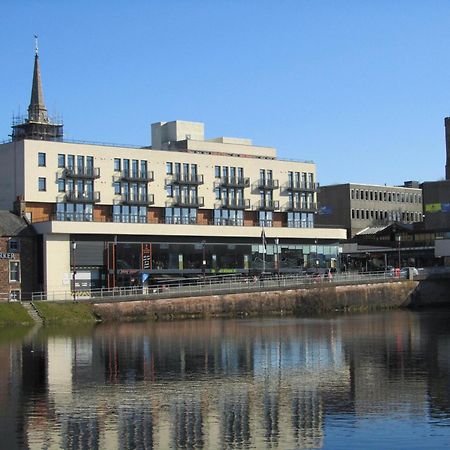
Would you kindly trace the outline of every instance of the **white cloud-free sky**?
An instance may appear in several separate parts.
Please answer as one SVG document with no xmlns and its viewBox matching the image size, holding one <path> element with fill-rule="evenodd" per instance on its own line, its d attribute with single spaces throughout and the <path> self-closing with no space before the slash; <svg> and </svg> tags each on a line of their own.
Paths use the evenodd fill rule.
<svg viewBox="0 0 450 450">
<path fill-rule="evenodd" d="M 0 71 L 0 139 L 8 139 L 12 115 L 26 112 L 30 98 L 35 34 L 39 35 L 40 58 L 46 104 L 49 112 L 63 114 L 66 138 L 72 139 L 143 145 L 150 145 L 150 123 L 179 119 L 205 122 L 207 137 L 228 136 L 253 138 L 254 144 L 276 146 L 279 157 L 316 161 L 320 184 L 348 182 L 400 184 L 406 180 L 435 180 L 443 178 L 445 161 L 444 117 L 450 114 L 450 2 L 446 0 L 276 0 L 233 0 L 95 1 L 3 0 L 1 5 L 0 50 L 2 63 Z"/>
</svg>

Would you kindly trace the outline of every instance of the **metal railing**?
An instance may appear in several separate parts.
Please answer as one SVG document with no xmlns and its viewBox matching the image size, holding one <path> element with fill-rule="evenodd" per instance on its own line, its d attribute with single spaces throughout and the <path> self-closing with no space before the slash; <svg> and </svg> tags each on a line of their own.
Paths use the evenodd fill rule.
<svg viewBox="0 0 450 450">
<path fill-rule="evenodd" d="M 293 289 L 305 287 L 316 287 L 333 284 L 358 284 L 374 282 L 387 282 L 395 280 L 403 280 L 409 278 L 407 273 L 394 274 L 385 271 L 361 273 L 349 272 L 329 275 L 325 273 L 320 273 L 308 275 L 281 275 L 273 274 L 257 277 L 232 275 L 179 280 L 171 282 L 170 279 L 166 282 L 148 286 L 140 287 L 131 286 L 125 287 L 93 289 L 84 291 L 78 290 L 74 292 L 68 291 L 36 292 L 32 294 L 32 300 L 68 301 L 72 300 L 107 301 L 148 300 L 163 298 L 173 298 L 251 292 L 270 290 L 278 290 Z"/>
</svg>

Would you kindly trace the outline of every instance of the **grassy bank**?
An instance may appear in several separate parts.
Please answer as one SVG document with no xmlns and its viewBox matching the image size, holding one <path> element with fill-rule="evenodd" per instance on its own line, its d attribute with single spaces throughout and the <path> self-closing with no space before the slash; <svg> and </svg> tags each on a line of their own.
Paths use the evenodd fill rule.
<svg viewBox="0 0 450 450">
<path fill-rule="evenodd" d="M 0 303 L 0 326 L 23 325 L 30 325 L 34 324 L 34 321 L 20 303 Z"/>
<path fill-rule="evenodd" d="M 97 320 L 92 311 L 91 304 L 69 302 L 65 303 L 45 302 L 33 302 L 40 315 L 43 319 L 45 323 L 69 323 L 73 324 L 84 323 L 95 323 Z"/>
</svg>

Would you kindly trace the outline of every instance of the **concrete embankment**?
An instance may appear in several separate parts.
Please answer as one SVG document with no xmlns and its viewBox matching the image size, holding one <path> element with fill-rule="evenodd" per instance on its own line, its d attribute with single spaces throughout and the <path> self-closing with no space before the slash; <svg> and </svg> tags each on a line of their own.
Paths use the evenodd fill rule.
<svg viewBox="0 0 450 450">
<path fill-rule="evenodd" d="M 95 315 L 105 321 L 114 320 L 165 320 L 187 318 L 252 316 L 275 315 L 294 315 L 327 313 L 334 311 L 364 311 L 404 307 L 410 306 L 413 294 L 419 283 L 412 281 L 365 284 L 339 286 L 326 284 L 312 288 L 278 291 L 217 295 L 182 298 L 92 304 Z"/>
</svg>

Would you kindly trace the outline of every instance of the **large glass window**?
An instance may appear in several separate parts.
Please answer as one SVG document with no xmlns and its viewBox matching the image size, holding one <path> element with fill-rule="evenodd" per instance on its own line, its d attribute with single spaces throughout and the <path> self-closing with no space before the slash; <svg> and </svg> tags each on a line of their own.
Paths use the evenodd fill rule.
<svg viewBox="0 0 450 450">
<path fill-rule="evenodd" d="M 271 211 L 259 211 L 258 215 L 259 219 L 259 226 L 264 227 L 272 227 L 273 225 L 273 212 Z"/>
</svg>

